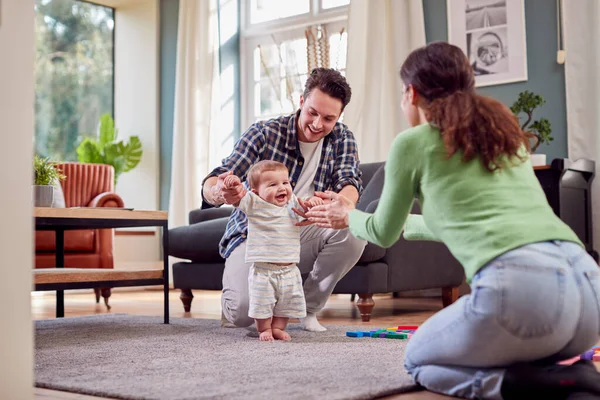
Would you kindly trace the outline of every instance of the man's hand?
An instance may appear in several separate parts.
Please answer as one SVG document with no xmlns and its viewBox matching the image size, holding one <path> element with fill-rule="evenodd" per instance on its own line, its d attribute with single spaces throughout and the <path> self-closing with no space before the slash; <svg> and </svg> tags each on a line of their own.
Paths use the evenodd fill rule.
<svg viewBox="0 0 600 400">
<path fill-rule="evenodd" d="M 246 192 L 239 178 L 230 171 L 224 173 L 219 175 L 216 184 L 212 187 L 213 196 L 217 201 L 232 205 L 238 204 L 245 194 Z"/>
<path fill-rule="evenodd" d="M 353 201 L 338 193 L 330 191 L 324 192 L 316 192 L 315 196 L 322 200 L 323 204 L 309 207 L 306 201 L 300 201 L 303 210 L 294 209 L 295 213 L 306 219 L 295 225 L 304 226 L 314 224 L 320 227 L 336 229 L 343 229 L 348 227 L 348 212 L 355 208 Z"/>
</svg>

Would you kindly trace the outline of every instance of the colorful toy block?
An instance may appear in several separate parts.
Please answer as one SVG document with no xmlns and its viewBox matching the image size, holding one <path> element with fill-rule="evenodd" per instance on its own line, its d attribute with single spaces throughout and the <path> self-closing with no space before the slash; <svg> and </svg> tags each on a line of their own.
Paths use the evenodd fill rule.
<svg viewBox="0 0 600 400">
<path fill-rule="evenodd" d="M 393 327 L 382 329 L 375 329 L 368 332 L 352 331 L 346 332 L 346 336 L 351 337 L 366 337 L 377 338 L 400 339 L 409 339 L 414 333 L 419 326 L 399 326 L 397 327 Z"/>
</svg>

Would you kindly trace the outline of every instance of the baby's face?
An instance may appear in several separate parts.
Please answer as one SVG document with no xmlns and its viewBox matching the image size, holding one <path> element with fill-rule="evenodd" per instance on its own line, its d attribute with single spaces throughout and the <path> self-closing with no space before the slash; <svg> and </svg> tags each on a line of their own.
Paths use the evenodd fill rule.
<svg viewBox="0 0 600 400">
<path fill-rule="evenodd" d="M 272 204 L 279 206 L 285 206 L 290 201 L 292 194 L 292 188 L 289 179 L 288 171 L 281 169 L 283 170 L 270 171 L 266 171 L 261 174 L 260 184 L 259 185 L 255 192 L 260 198 Z"/>
</svg>

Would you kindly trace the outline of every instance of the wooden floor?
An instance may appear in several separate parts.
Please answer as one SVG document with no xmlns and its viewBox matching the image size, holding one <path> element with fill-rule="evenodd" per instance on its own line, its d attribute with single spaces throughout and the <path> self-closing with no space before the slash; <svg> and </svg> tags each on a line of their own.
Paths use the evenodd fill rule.
<svg viewBox="0 0 600 400">
<path fill-rule="evenodd" d="M 363 323 L 355 306 L 348 295 L 333 295 L 319 316 L 320 321 L 326 325 L 331 324 L 381 327 L 399 325 L 420 325 L 430 316 L 441 309 L 441 299 L 429 298 L 394 298 L 390 295 L 373 296 L 376 304 L 370 323 Z M 110 312 L 162 316 L 162 294 L 161 290 L 145 289 L 128 289 L 115 289 L 109 301 L 112 308 Z M 170 317 L 220 319 L 220 291 L 194 291 L 194 298 L 191 313 L 184 313 L 177 289 L 170 292 Z M 107 313 L 106 307 L 101 303 L 96 305 L 92 291 L 67 291 L 65 295 L 65 317 L 69 317 Z M 51 292 L 32 293 L 32 318 L 36 320 L 55 318 L 55 295 Z M 44 389 L 35 388 L 35 399 L 54 400 L 81 400 L 102 399 L 98 397 Z M 425 391 L 420 391 L 385 398 L 389 400 L 433 400 L 454 399 L 453 397 L 443 396 Z"/>
</svg>

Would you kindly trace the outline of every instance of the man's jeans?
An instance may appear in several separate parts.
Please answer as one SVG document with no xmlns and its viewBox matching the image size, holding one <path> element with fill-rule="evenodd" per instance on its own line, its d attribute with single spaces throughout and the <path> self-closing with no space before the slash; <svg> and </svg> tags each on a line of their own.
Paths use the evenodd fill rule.
<svg viewBox="0 0 600 400">
<path fill-rule="evenodd" d="M 527 245 L 505 253 L 482 268 L 473 278 L 471 294 L 460 298 L 457 302 L 434 315 L 422 325 L 407 344 L 405 366 L 417 383 L 434 392 L 470 399 L 502 399 L 500 392 L 506 365 L 522 362 L 536 362 L 548 364 L 576 356 L 593 347 L 600 339 L 600 268 L 580 246 L 570 242 L 554 241 Z"/>
<path fill-rule="evenodd" d="M 324 307 L 336 284 L 358 261 L 367 243 L 352 236 L 348 229 L 340 230 L 322 228 L 312 225 L 301 228 L 300 240 L 301 244 L 300 262 L 298 266 L 302 274 L 309 274 L 304 283 L 304 289 L 307 313 L 316 313 Z M 255 321 L 248 316 L 249 302 L 248 279 L 250 264 L 245 262 L 245 256 L 246 242 L 242 242 L 230 255 L 226 260 L 223 278 L 222 311 L 227 320 L 240 327 L 250 326 Z"/>
</svg>

